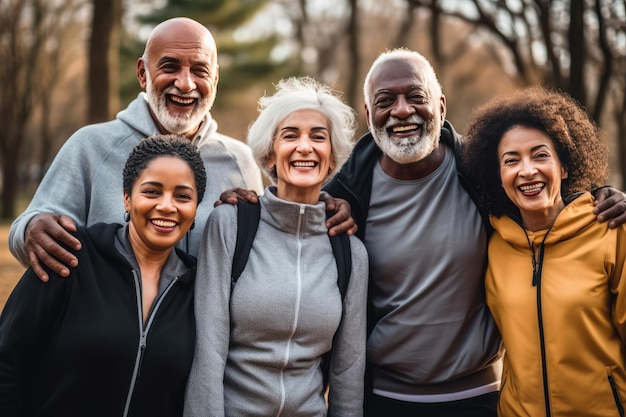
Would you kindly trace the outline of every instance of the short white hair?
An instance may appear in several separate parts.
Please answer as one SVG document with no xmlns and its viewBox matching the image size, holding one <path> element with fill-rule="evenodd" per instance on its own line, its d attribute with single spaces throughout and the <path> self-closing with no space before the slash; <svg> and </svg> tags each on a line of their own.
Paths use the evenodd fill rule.
<svg viewBox="0 0 626 417">
<path fill-rule="evenodd" d="M 406 48 L 398 48 L 382 52 L 372 64 L 365 78 L 363 88 L 364 98 L 365 104 L 369 109 L 371 105 L 371 77 L 374 70 L 377 67 L 381 64 L 393 60 L 398 60 L 414 61 L 420 63 L 425 73 L 425 78 L 429 89 L 434 97 L 439 97 L 443 94 L 441 85 L 431 64 L 423 55 L 415 51 L 410 50 Z"/>
<path fill-rule="evenodd" d="M 271 96 L 263 96 L 258 103 L 259 116 L 251 125 L 248 132 L 247 141 L 259 166 L 273 182 L 277 180 L 275 170 L 268 167 L 267 162 L 273 153 L 273 145 L 279 124 L 287 117 L 298 110 L 311 110 L 320 111 L 328 120 L 330 125 L 331 155 L 336 167 L 329 174 L 329 179 L 336 173 L 347 159 L 353 146 L 356 123 L 355 113 L 353 109 L 341 101 L 339 94 L 334 92 L 327 86 L 308 76 L 302 77 L 292 77 L 280 80 L 276 86 L 276 93 Z"/>
</svg>

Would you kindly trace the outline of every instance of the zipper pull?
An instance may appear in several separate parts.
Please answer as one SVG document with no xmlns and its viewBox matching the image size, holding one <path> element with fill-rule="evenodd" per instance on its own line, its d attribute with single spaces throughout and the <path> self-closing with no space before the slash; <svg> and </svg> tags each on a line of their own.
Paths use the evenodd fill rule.
<svg viewBox="0 0 626 417">
<path fill-rule="evenodd" d="M 532 259 L 533 263 L 533 274 L 532 285 L 537 286 L 540 282 L 541 278 L 543 261 L 544 253 L 544 245 L 545 244 L 541 243 L 538 248 L 538 260 L 535 259 L 535 255 L 534 246 L 533 247 L 533 255 Z"/>
</svg>

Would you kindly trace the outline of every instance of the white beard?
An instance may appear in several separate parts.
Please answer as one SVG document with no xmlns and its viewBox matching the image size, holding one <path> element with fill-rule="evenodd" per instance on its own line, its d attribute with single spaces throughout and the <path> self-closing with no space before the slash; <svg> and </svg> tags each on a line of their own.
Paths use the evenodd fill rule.
<svg viewBox="0 0 626 417">
<path fill-rule="evenodd" d="M 440 134 L 440 128 L 437 115 L 428 123 L 416 114 L 406 119 L 399 119 L 391 115 L 383 128 L 371 128 L 372 136 L 383 153 L 399 164 L 403 165 L 420 161 L 430 155 L 438 146 Z M 387 131 L 387 128 L 400 122 L 409 123 L 423 124 L 422 133 L 407 137 L 397 139 L 390 136 Z M 370 112 L 370 127 L 374 125 Z"/>
<path fill-rule="evenodd" d="M 196 129 L 204 119 L 212 106 L 215 95 L 203 98 L 198 91 L 193 91 L 189 93 L 183 93 L 175 87 L 168 87 L 160 94 L 153 85 L 148 71 L 146 71 L 146 91 L 149 105 L 159 122 L 168 132 L 180 134 Z M 198 99 L 195 105 L 190 111 L 177 113 L 173 115 L 167 110 L 167 94 L 171 94 L 182 97 Z"/>
</svg>

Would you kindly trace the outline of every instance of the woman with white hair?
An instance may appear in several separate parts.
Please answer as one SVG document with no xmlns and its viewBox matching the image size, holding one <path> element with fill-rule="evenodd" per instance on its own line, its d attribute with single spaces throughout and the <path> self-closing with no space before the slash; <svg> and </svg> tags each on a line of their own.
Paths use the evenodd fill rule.
<svg viewBox="0 0 626 417">
<path fill-rule="evenodd" d="M 320 200 L 321 188 L 327 179 L 339 169 L 351 151 L 355 122 L 354 112 L 327 87 L 308 77 L 280 80 L 275 95 L 260 99 L 260 115 L 249 129 L 248 142 L 259 165 L 269 176 L 273 183 L 260 198 L 260 222 L 244 269 L 235 284 L 231 278 L 237 235 L 237 206 L 225 204 L 216 208 L 210 215 L 200 252 L 195 297 L 197 329 L 196 350 L 186 395 L 185 414 L 196 416 L 362 416 L 366 329 L 366 302 L 368 263 L 365 247 L 357 238 L 350 237 L 351 270 L 345 295 L 341 294 L 338 285 L 338 267 L 325 224 L 325 203 Z M 322 359 L 329 350 L 332 354 L 328 371 L 323 372 Z M 328 374 L 328 402 L 324 396 Z"/>
</svg>

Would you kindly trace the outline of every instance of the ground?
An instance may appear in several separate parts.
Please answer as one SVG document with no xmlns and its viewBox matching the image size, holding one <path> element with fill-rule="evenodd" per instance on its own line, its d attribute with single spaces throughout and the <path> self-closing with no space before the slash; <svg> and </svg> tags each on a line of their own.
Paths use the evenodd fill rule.
<svg viewBox="0 0 626 417">
<path fill-rule="evenodd" d="M 9 224 L 0 224 L 0 311 L 1 311 L 10 293 L 25 270 L 25 268 L 13 257 L 9 251 L 7 242 L 9 229 Z"/>
</svg>

